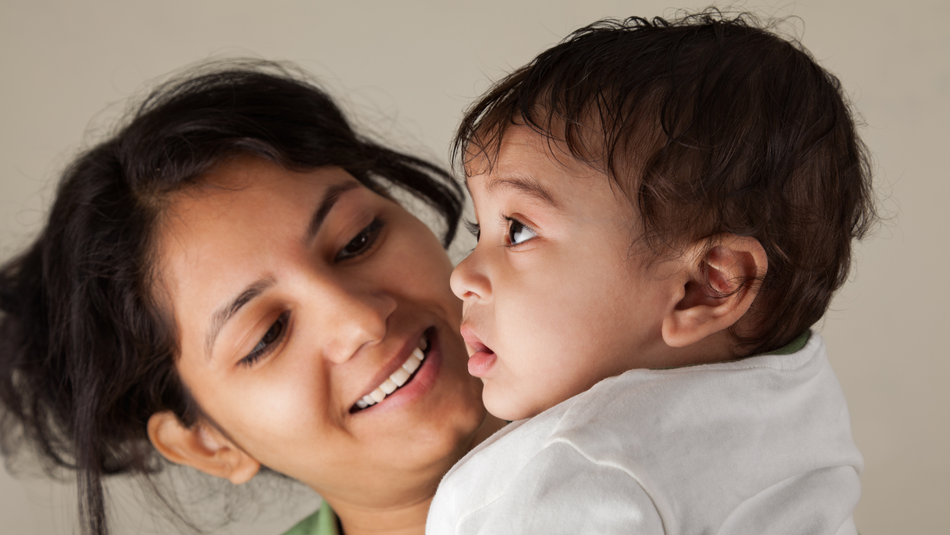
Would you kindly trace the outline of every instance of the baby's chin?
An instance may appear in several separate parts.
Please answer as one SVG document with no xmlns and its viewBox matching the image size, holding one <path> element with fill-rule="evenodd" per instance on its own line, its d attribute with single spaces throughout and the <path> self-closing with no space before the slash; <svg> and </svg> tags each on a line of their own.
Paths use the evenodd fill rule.
<svg viewBox="0 0 950 535">
<path fill-rule="evenodd" d="M 537 400 L 525 398 L 507 389 L 496 387 L 486 380 L 482 393 L 483 402 L 489 413 L 500 419 L 508 421 L 516 421 L 535 416 L 549 408 Z"/>
</svg>

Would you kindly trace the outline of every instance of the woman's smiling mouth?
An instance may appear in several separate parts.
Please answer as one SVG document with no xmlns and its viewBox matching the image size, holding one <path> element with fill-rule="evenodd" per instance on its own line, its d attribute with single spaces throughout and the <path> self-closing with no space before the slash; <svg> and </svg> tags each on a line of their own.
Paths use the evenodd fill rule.
<svg viewBox="0 0 950 535">
<path fill-rule="evenodd" d="M 414 348 L 406 360 L 387 378 L 372 391 L 356 402 L 350 410 L 351 413 L 370 407 L 382 401 L 410 381 L 421 366 L 426 357 L 429 346 L 428 333 L 423 333 L 418 342 L 418 346 Z"/>
</svg>

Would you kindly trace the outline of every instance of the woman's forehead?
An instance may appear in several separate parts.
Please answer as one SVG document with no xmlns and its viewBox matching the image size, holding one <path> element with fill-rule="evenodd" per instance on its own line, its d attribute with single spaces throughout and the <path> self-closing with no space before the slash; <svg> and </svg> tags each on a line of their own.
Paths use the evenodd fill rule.
<svg viewBox="0 0 950 535">
<path fill-rule="evenodd" d="M 190 186 L 182 189 L 171 196 L 171 207 L 182 201 L 202 201 L 204 197 L 221 194 L 225 197 L 238 194 L 243 190 L 253 190 L 253 196 L 268 195 L 286 195 L 289 191 L 298 196 L 302 191 L 318 196 L 322 190 L 340 182 L 350 182 L 361 185 L 354 177 L 340 167 L 328 167 L 302 171 L 291 170 L 264 159 L 252 156 L 239 156 L 220 163 L 204 174 Z"/>
</svg>

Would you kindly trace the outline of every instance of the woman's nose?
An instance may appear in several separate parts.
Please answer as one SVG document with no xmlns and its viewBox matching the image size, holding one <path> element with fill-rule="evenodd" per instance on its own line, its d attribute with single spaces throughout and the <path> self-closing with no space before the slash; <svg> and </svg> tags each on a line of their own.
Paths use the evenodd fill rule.
<svg viewBox="0 0 950 535">
<path fill-rule="evenodd" d="M 336 298 L 331 302 L 321 304 L 325 311 L 323 315 L 326 319 L 325 326 L 329 339 L 324 351 L 326 358 L 337 363 L 342 363 L 356 355 L 361 349 L 383 341 L 386 335 L 388 320 L 397 307 L 397 301 L 386 292 L 375 292 L 358 289 L 336 288 Z"/>
<path fill-rule="evenodd" d="M 457 265 L 450 276 L 450 285 L 454 294 L 465 302 L 485 302 L 491 299 L 491 285 L 490 280 L 485 272 L 482 260 L 477 247 L 474 251 Z"/>
</svg>

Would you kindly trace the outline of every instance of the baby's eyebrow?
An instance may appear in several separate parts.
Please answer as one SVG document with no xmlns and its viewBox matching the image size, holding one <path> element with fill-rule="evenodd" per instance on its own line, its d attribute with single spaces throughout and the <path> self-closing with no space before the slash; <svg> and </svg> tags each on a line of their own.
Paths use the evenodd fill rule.
<svg viewBox="0 0 950 535">
<path fill-rule="evenodd" d="M 522 176 L 505 176 L 503 177 L 492 177 L 486 185 L 486 190 L 490 192 L 497 188 L 508 188 L 516 190 L 536 199 L 556 209 L 560 207 L 552 194 L 536 179 L 532 177 Z"/>
</svg>

